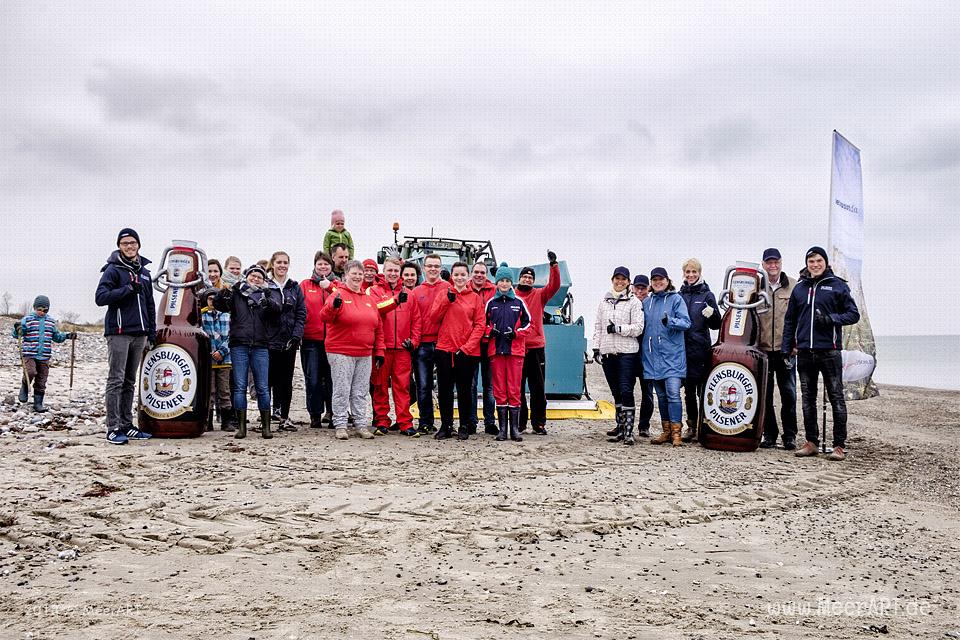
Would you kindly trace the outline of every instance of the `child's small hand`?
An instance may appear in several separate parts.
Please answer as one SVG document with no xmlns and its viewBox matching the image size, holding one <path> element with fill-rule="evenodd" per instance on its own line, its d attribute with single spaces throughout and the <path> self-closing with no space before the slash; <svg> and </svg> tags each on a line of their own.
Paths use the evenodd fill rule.
<svg viewBox="0 0 960 640">
<path fill-rule="evenodd" d="M 217 363 L 219 363 L 223 361 L 223 357 L 221 353 L 218 351 L 213 351 L 212 356 L 213 360 Z"/>
</svg>

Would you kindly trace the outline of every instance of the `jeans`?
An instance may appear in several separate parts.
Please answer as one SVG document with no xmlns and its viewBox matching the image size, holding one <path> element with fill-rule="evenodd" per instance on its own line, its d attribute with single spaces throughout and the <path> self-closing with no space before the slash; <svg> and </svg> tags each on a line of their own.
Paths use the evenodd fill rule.
<svg viewBox="0 0 960 640">
<path fill-rule="evenodd" d="M 529 348 L 526 353 L 524 361 L 521 388 L 521 410 L 519 419 L 521 431 L 527 427 L 528 411 L 526 396 L 523 391 L 528 390 L 530 395 L 529 420 L 534 427 L 542 427 L 546 425 L 546 409 L 547 405 L 545 393 L 545 348 Z"/>
<path fill-rule="evenodd" d="M 234 410 L 247 410 L 247 402 L 246 385 L 248 372 L 252 370 L 257 397 L 258 410 L 263 411 L 270 411 L 269 368 L 269 350 L 265 347 L 251 347 L 244 345 L 230 345 L 233 376 L 233 396 Z"/>
<path fill-rule="evenodd" d="M 634 389 L 635 381 L 634 367 L 635 359 L 635 354 L 631 353 L 607 354 L 602 357 L 602 369 L 616 406 L 631 410 L 635 409 Z"/>
<path fill-rule="evenodd" d="M 780 415 L 783 428 L 783 442 L 794 442 L 797 434 L 796 395 L 796 359 L 786 356 L 781 351 L 768 351 L 767 355 L 768 359 L 768 369 L 765 404 L 765 416 L 763 428 L 764 440 L 776 441 L 778 434 L 778 424 L 774 409 L 774 379 L 780 393 Z"/>
<path fill-rule="evenodd" d="M 301 346 L 300 353 L 305 385 L 306 407 L 311 419 L 320 419 L 324 413 L 325 409 L 332 411 L 332 392 L 330 367 L 323 341 L 304 340 Z"/>
<path fill-rule="evenodd" d="M 269 381 L 274 407 L 284 419 L 288 417 L 292 398 L 292 387 L 297 353 L 295 349 L 287 350 L 271 350 L 269 352 Z"/>
<path fill-rule="evenodd" d="M 634 356 L 634 373 L 640 382 L 641 390 L 641 401 L 638 418 L 637 426 L 639 430 L 644 431 L 649 430 L 650 421 L 652 417 L 654 408 L 654 386 L 652 382 L 643 378 L 642 351 L 638 351 Z"/>
<path fill-rule="evenodd" d="M 699 424 L 701 416 L 701 410 L 707 377 L 696 379 L 688 377 L 684 379 L 684 397 L 688 423 L 693 424 Z"/>
<path fill-rule="evenodd" d="M 490 356 L 488 355 L 485 347 L 481 347 L 483 355 L 480 357 L 478 369 L 473 378 L 471 389 L 471 397 L 473 400 L 473 409 L 472 414 L 475 426 L 477 422 L 476 413 L 476 402 L 478 383 L 478 378 L 482 380 L 482 390 L 483 394 L 482 401 L 484 424 L 496 426 L 496 421 L 494 392 L 493 387 Z"/>
<path fill-rule="evenodd" d="M 432 394 L 434 386 L 433 374 L 435 363 L 435 342 L 425 342 L 420 345 L 417 351 L 416 365 L 415 369 L 417 385 L 417 399 L 420 427 L 432 427 L 434 423 L 433 398 Z"/>
<path fill-rule="evenodd" d="M 461 427 L 473 426 L 473 419 L 469 413 L 470 401 L 469 396 L 473 379 L 478 365 L 479 358 L 461 353 L 456 355 L 447 351 L 436 350 L 435 355 L 437 369 L 438 399 L 441 421 L 441 428 L 453 428 L 454 387 L 456 390 L 459 407 L 459 419 Z"/>
<path fill-rule="evenodd" d="M 134 336 L 119 334 L 107 336 L 108 372 L 105 393 L 107 432 L 125 430 L 133 427 L 132 418 L 132 408 L 138 377 L 139 367 L 147 340 L 146 336 Z"/>
<path fill-rule="evenodd" d="M 661 421 L 665 420 L 672 423 L 681 423 L 682 419 L 682 403 L 680 397 L 680 390 L 681 378 L 677 377 L 672 377 L 660 380 L 654 380 L 650 381 L 656 390 Z"/>
<path fill-rule="evenodd" d="M 817 422 L 817 397 L 818 376 L 822 373 L 828 399 L 832 407 L 833 429 L 833 447 L 844 447 L 847 434 L 847 414 L 842 381 L 842 358 L 840 350 L 826 349 L 816 349 L 812 350 L 801 350 L 797 358 L 802 398 L 802 409 L 806 439 L 818 445 L 821 440 Z"/>
</svg>

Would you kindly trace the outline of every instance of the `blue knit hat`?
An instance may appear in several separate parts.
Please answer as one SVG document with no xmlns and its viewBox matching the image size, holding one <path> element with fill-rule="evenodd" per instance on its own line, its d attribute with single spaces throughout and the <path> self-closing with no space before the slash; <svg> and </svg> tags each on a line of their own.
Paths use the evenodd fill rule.
<svg viewBox="0 0 960 640">
<path fill-rule="evenodd" d="M 33 305 L 34 309 L 40 308 L 44 308 L 49 310 L 50 306 L 50 301 L 48 297 L 44 295 L 38 295 L 35 299 Z"/>
</svg>

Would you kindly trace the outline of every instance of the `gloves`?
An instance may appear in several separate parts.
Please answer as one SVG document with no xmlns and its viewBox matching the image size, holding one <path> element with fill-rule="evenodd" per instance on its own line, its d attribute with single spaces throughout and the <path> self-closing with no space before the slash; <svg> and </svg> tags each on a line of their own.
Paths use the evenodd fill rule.
<svg viewBox="0 0 960 640">
<path fill-rule="evenodd" d="M 384 365 L 385 361 L 384 356 L 374 356 L 373 361 L 374 367 L 378 370 Z"/>
<path fill-rule="evenodd" d="M 820 309 L 815 309 L 815 314 L 814 321 L 816 325 L 825 328 L 830 327 L 834 324 L 828 315 L 821 312 Z"/>
<path fill-rule="evenodd" d="M 406 291 L 402 291 L 398 294 L 397 299 L 398 303 L 402 304 L 407 302 L 408 298 L 408 295 Z"/>
<path fill-rule="evenodd" d="M 140 294 L 141 293 L 143 289 L 143 285 L 138 281 L 132 281 L 131 284 L 130 282 L 132 291 L 136 294 Z"/>
<path fill-rule="evenodd" d="M 618 327 L 614 324 L 612 320 L 607 324 L 606 330 L 607 334 L 613 334 L 618 333 Z"/>
<path fill-rule="evenodd" d="M 73 340 L 77 339 L 78 335 L 76 332 L 71 332 L 66 335 L 67 339 Z"/>
<path fill-rule="evenodd" d="M 414 346 L 411 339 L 407 338 L 400 344 L 404 349 L 411 353 L 414 351 Z"/>
<path fill-rule="evenodd" d="M 339 308 L 342 306 L 343 302 L 341 297 L 338 293 L 335 297 L 332 304 L 334 308 Z"/>
<path fill-rule="evenodd" d="M 663 326 L 667 326 L 668 324 L 668 316 L 665 312 L 661 318 L 661 322 Z"/>
<path fill-rule="evenodd" d="M 710 306 L 706 305 L 701 312 L 701 313 L 704 318 L 708 318 L 708 319 L 712 317 L 714 313 L 714 309 Z"/>
<path fill-rule="evenodd" d="M 153 335 L 147 337 L 147 341 L 148 349 L 152 350 L 156 345 L 156 337 L 157 336 Z"/>
<path fill-rule="evenodd" d="M 301 339 L 297 337 L 293 337 L 289 340 L 288 340 L 284 348 L 284 351 L 288 351 L 295 350 L 299 347 L 301 343 Z"/>
<path fill-rule="evenodd" d="M 549 263 L 552 265 L 557 263 L 557 258 L 556 254 L 552 251 L 548 250 L 547 254 Z"/>
<path fill-rule="evenodd" d="M 516 333 L 512 327 L 508 327 L 501 332 L 504 338 L 512 341 L 516 337 Z"/>
<path fill-rule="evenodd" d="M 21 324 L 17 323 L 14 327 L 14 333 L 15 337 L 21 337 L 23 334 L 23 328 Z"/>
<path fill-rule="evenodd" d="M 448 301 L 452 303 L 456 300 L 456 295 L 452 289 L 448 289 L 447 296 Z"/>
<path fill-rule="evenodd" d="M 448 270 L 444 269 L 441 272 L 441 279 L 444 281 L 449 281 L 451 276 L 450 272 Z"/>
<path fill-rule="evenodd" d="M 602 360 L 601 356 L 600 351 L 599 349 L 593 349 L 593 358 L 594 362 L 598 364 L 602 364 Z"/>
</svg>

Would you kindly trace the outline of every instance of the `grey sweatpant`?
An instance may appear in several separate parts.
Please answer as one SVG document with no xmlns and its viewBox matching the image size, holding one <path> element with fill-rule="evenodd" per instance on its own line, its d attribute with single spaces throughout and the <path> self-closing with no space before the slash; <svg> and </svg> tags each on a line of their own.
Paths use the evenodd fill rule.
<svg viewBox="0 0 960 640">
<path fill-rule="evenodd" d="M 337 429 L 346 429 L 348 425 L 348 413 L 353 415 L 355 429 L 369 429 L 368 410 L 372 362 L 372 356 L 354 357 L 328 352 L 327 357 L 331 368 L 332 388 L 332 426 Z"/>
<path fill-rule="evenodd" d="M 131 412 L 138 380 L 139 367 L 146 342 L 146 336 L 110 335 L 106 337 L 107 342 L 108 370 L 105 393 L 106 415 L 106 424 L 107 432 L 127 429 L 133 426 Z"/>
</svg>

